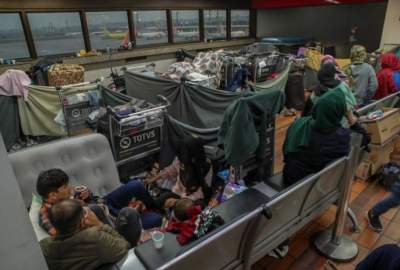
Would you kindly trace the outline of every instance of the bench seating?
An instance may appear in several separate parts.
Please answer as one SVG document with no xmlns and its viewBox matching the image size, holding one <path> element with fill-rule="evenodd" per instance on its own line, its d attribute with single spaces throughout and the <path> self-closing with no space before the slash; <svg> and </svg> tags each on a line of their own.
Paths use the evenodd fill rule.
<svg viewBox="0 0 400 270">
<path fill-rule="evenodd" d="M 290 187 L 284 186 L 278 176 L 247 190 L 214 208 L 224 219 L 226 223 L 206 236 L 186 246 L 180 246 L 174 235 L 167 232 L 163 249 L 157 251 L 150 240 L 130 251 L 126 259 L 114 266 L 123 270 L 138 269 L 249 269 L 250 265 L 262 257 L 284 240 L 290 237 L 317 215 L 323 211 L 338 199 L 344 174 L 344 168 L 349 159 L 343 158 L 334 162 L 317 174 L 308 177 Z M 37 146 L 8 155 L 16 176 L 26 205 L 29 206 L 34 189 L 38 173 L 42 170 L 57 167 L 65 170 L 71 177 L 72 185 L 81 184 L 89 186 L 93 191 L 99 194 L 105 194 L 120 184 L 117 171 L 109 145 L 105 137 L 97 134 L 57 141 Z"/>
</svg>

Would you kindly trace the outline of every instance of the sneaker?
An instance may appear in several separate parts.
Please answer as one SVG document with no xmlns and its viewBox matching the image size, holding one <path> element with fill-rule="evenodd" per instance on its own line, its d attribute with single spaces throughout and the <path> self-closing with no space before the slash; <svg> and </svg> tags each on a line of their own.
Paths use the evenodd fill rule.
<svg viewBox="0 0 400 270">
<path fill-rule="evenodd" d="M 278 247 L 274 249 L 270 252 L 269 252 L 268 256 L 278 259 L 282 259 L 283 258 L 287 255 L 289 250 L 289 246 L 287 245 L 283 245 L 285 246 Z"/>
<path fill-rule="evenodd" d="M 368 221 L 370 228 L 377 232 L 382 232 L 383 230 L 382 224 L 381 223 L 379 219 L 379 216 L 373 214 L 372 209 L 366 213 L 366 217 Z"/>
</svg>

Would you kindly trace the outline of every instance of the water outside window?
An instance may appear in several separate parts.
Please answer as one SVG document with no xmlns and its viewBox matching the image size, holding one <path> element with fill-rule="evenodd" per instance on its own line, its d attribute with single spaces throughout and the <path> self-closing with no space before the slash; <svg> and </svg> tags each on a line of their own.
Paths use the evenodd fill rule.
<svg viewBox="0 0 400 270">
<path fill-rule="evenodd" d="M 207 40 L 214 39 L 225 39 L 227 35 L 226 30 L 226 10 L 204 10 L 204 15 L 205 33 L 205 37 Z"/>
<path fill-rule="evenodd" d="M 82 31 L 80 17 L 78 12 L 66 12 L 64 13 L 29 13 L 28 16 L 29 21 L 32 31 L 36 49 L 39 56 L 61 54 L 76 53 L 85 48 Z"/>
<path fill-rule="evenodd" d="M 199 10 L 173 10 L 171 14 L 172 18 L 173 34 L 173 42 L 186 42 L 199 41 Z"/>
<path fill-rule="evenodd" d="M 24 34 L 19 14 L 17 13 L 2 13 L 0 16 L 0 58 L 8 59 L 25 58 L 29 58 L 29 53 Z"/>
<path fill-rule="evenodd" d="M 232 38 L 243 37 L 247 37 L 249 36 L 250 24 L 250 11 L 248 10 L 231 10 L 231 36 Z"/>
</svg>

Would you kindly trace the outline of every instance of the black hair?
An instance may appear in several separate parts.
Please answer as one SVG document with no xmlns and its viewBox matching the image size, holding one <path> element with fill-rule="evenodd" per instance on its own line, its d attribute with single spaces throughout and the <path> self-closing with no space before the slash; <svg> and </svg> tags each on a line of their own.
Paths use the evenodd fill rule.
<svg viewBox="0 0 400 270">
<path fill-rule="evenodd" d="M 177 153 L 178 160 L 184 165 L 184 171 L 180 175 L 182 183 L 185 187 L 188 190 L 192 193 L 197 190 L 198 187 L 201 187 L 206 198 L 209 192 L 209 188 L 205 182 L 204 179 L 208 172 L 211 166 L 207 160 L 206 155 L 204 149 L 204 141 L 200 138 L 196 138 L 192 136 L 189 136 L 184 138 L 184 139 L 179 145 Z"/>
<path fill-rule="evenodd" d="M 49 219 L 51 223 L 57 231 L 57 233 L 63 235 L 73 233 L 78 227 L 84 215 L 83 208 L 79 200 L 71 199 L 66 199 L 53 205 L 50 209 L 49 214 Z"/>
<path fill-rule="evenodd" d="M 335 64 L 333 63 L 328 62 L 328 63 L 323 64 L 317 75 L 319 81 L 321 85 L 329 88 L 333 88 L 339 85 L 340 83 L 340 81 L 335 78 L 335 76 L 337 72 Z"/>
<path fill-rule="evenodd" d="M 194 205 L 193 201 L 187 198 L 183 198 L 178 200 L 173 208 L 173 213 L 175 217 L 177 220 L 182 222 L 188 219 L 189 217 L 187 213 L 188 209 Z"/>
<path fill-rule="evenodd" d="M 37 182 L 36 187 L 37 192 L 41 197 L 46 199 L 51 192 L 55 192 L 61 187 L 69 183 L 69 178 L 67 174 L 62 170 L 57 168 L 53 168 L 55 169 L 52 169 L 40 172 Z"/>
</svg>

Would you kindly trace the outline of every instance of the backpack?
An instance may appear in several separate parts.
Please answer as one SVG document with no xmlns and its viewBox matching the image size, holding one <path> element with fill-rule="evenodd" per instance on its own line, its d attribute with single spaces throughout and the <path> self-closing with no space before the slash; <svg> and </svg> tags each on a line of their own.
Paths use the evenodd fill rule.
<svg viewBox="0 0 400 270">
<path fill-rule="evenodd" d="M 390 162 L 383 166 L 381 170 L 380 175 L 378 181 L 379 184 L 383 186 L 385 190 L 390 191 L 393 184 L 398 181 L 398 180 L 400 173 L 400 166 L 395 163 L 391 162 Z"/>
</svg>

